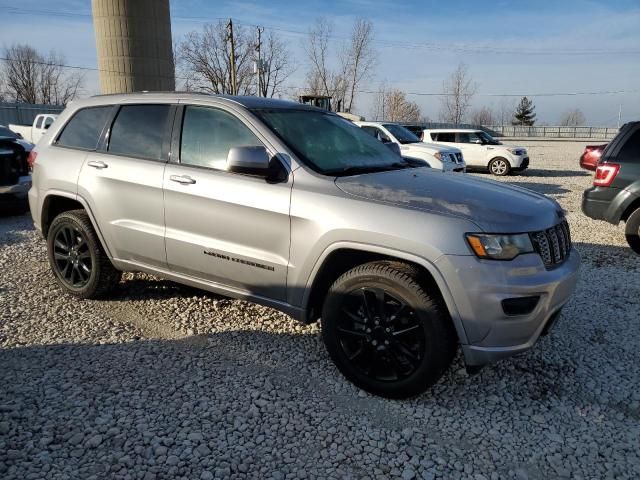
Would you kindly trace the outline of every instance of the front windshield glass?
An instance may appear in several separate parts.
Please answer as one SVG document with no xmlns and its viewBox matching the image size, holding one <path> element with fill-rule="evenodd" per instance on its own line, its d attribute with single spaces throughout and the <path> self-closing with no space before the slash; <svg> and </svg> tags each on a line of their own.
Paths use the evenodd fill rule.
<svg viewBox="0 0 640 480">
<path fill-rule="evenodd" d="M 352 123 L 334 114 L 309 110 L 283 109 L 256 109 L 252 111 L 308 166 L 319 173 L 330 175 L 337 175 L 346 171 L 359 172 L 401 168 L 409 165 L 399 155 Z"/>
<path fill-rule="evenodd" d="M 498 145 L 501 143 L 500 142 L 496 140 L 490 135 L 484 131 L 479 131 L 475 134 L 479 137 L 480 137 L 484 144 Z"/>
<path fill-rule="evenodd" d="M 406 128 L 396 124 L 384 124 L 383 126 L 397 139 L 399 143 L 404 144 L 416 143 L 420 143 L 421 141 L 415 134 Z"/>
</svg>

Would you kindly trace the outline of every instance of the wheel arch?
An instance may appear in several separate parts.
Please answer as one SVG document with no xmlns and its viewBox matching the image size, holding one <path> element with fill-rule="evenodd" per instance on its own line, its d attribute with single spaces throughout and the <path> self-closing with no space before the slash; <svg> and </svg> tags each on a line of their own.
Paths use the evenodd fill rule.
<svg viewBox="0 0 640 480">
<path fill-rule="evenodd" d="M 628 206 L 626 208 L 623 212 L 620 218 L 621 220 L 626 222 L 633 212 L 634 212 L 638 209 L 640 209 L 640 197 L 638 197 Z"/>
<path fill-rule="evenodd" d="M 307 281 L 303 301 L 304 323 L 312 323 L 318 320 L 324 298 L 332 283 L 341 275 L 347 271 L 359 265 L 373 261 L 393 261 L 411 264 L 418 268 L 421 274 L 421 280 L 425 285 L 434 289 L 449 315 L 461 343 L 467 343 L 465 331 L 453 297 L 442 275 L 433 263 L 425 259 L 404 251 L 399 251 L 384 247 L 347 242 L 343 242 L 329 246 L 325 250 L 316 263 Z"/>
<path fill-rule="evenodd" d="M 42 233 L 46 239 L 49 228 L 54 218 L 60 214 L 71 210 L 82 209 L 86 211 L 93 227 L 104 250 L 109 258 L 112 258 L 110 251 L 88 203 L 81 196 L 60 191 L 51 191 L 46 194 L 43 200 L 40 219 L 42 229 Z"/>
</svg>

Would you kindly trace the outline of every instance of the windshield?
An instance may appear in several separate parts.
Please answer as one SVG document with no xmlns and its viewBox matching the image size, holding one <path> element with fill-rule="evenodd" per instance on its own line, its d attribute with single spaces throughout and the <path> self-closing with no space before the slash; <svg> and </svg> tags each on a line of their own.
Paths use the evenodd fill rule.
<svg viewBox="0 0 640 480">
<path fill-rule="evenodd" d="M 403 161 L 399 155 L 349 121 L 334 114 L 309 110 L 283 109 L 254 109 L 253 112 L 307 165 L 315 171 L 327 175 L 339 175 L 343 173 L 361 173 L 367 171 L 376 171 L 407 167 L 409 164 Z"/>
<path fill-rule="evenodd" d="M 484 131 L 479 131 L 475 132 L 477 136 L 481 138 L 482 142 L 485 144 L 496 145 L 500 145 L 501 143 L 493 138 L 493 137 Z"/>
<path fill-rule="evenodd" d="M 404 144 L 416 143 L 420 143 L 421 141 L 416 135 L 406 128 L 396 124 L 384 124 L 383 126 L 397 139 L 399 143 Z"/>
</svg>

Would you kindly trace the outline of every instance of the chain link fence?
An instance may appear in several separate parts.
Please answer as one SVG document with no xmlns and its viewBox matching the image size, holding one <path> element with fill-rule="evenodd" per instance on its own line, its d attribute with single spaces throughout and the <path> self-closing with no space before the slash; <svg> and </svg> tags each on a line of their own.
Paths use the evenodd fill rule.
<svg viewBox="0 0 640 480">
<path fill-rule="evenodd" d="M 506 137 L 529 137 L 552 138 L 570 138 L 610 140 L 618 133 L 619 129 L 615 128 L 584 126 L 531 126 L 491 125 L 484 128 Z"/>
</svg>

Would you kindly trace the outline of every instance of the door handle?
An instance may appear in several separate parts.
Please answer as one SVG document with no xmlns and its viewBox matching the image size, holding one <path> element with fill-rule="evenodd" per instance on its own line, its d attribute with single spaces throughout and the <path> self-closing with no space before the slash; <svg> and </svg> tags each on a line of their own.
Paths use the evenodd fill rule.
<svg viewBox="0 0 640 480">
<path fill-rule="evenodd" d="M 183 185 L 194 184 L 196 183 L 196 180 L 186 175 L 170 175 L 170 180 L 179 183 Z"/>
<path fill-rule="evenodd" d="M 108 167 L 108 166 L 105 162 L 101 161 L 90 161 L 86 164 L 89 166 L 98 169 L 103 169 Z"/>
</svg>

